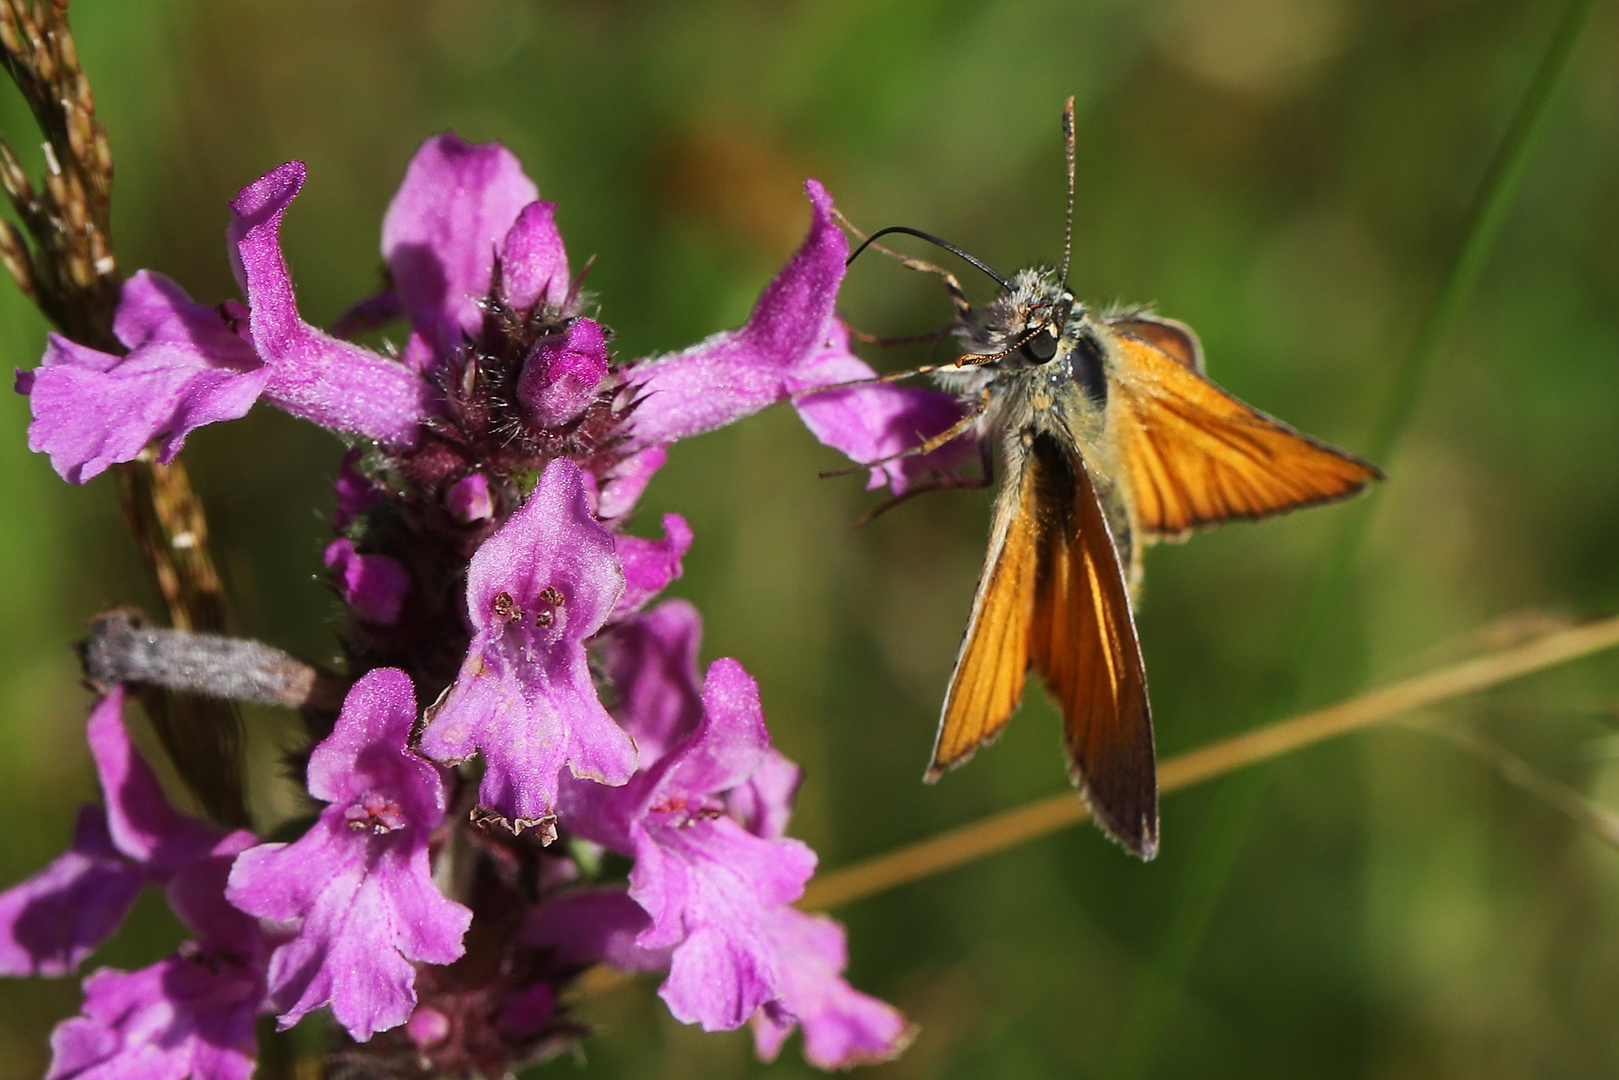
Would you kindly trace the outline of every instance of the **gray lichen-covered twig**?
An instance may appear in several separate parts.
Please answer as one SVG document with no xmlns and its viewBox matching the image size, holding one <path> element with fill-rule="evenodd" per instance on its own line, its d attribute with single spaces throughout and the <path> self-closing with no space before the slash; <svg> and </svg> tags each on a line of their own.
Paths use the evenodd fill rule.
<svg viewBox="0 0 1619 1080">
<path fill-rule="evenodd" d="M 123 607 L 94 618 L 91 635 L 79 647 L 87 680 L 103 692 L 118 684 L 142 684 L 189 695 L 335 713 L 340 706 L 348 681 L 261 642 L 213 634 L 148 626 L 140 612 Z"/>
</svg>

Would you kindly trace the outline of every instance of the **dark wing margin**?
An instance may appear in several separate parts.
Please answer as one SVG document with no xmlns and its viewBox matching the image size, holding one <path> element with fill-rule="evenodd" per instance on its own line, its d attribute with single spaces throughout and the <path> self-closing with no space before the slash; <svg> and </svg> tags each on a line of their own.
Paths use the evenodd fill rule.
<svg viewBox="0 0 1619 1080">
<path fill-rule="evenodd" d="M 1341 450 L 1312 439 L 1236 399 L 1172 355 L 1126 332 L 1113 338 L 1121 356 L 1110 403 L 1119 454 L 1138 526 L 1148 538 L 1177 538 L 1191 530 L 1235 519 L 1255 519 L 1352 496 L 1383 475 L 1377 468 Z"/>
<path fill-rule="evenodd" d="M 997 737 L 1021 702 L 1028 664 L 1028 624 L 1033 611 L 1040 523 L 1031 499 L 1036 478 L 1027 459 L 1020 463 L 1011 460 L 995 505 L 990 544 L 943 707 L 932 760 L 924 779 L 932 783 L 946 770 L 964 763 L 981 745 Z"/>
<path fill-rule="evenodd" d="M 1146 677 L 1125 581 L 1103 509 L 1080 456 L 1049 435 L 1036 436 L 1028 470 L 1035 476 L 1034 493 L 1045 527 L 1042 531 L 1033 616 L 1029 629 L 1028 657 L 1061 708 L 1071 773 L 1098 823 L 1112 838 L 1141 859 L 1153 859 L 1158 845 L 1157 790 L 1154 745 Z"/>
</svg>

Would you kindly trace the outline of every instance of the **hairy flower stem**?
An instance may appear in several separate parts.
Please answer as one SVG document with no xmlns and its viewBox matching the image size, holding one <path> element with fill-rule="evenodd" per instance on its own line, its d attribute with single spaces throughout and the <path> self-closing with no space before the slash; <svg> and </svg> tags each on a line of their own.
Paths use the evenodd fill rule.
<svg viewBox="0 0 1619 1080">
<path fill-rule="evenodd" d="M 1338 736 L 1369 727 L 1421 709 L 1619 646 L 1619 616 L 1578 627 L 1550 632 L 1527 643 L 1445 667 L 1165 760 L 1159 769 L 1160 788 L 1167 793 L 1211 780 Z M 832 908 L 953 868 L 1087 820 L 1088 810 L 1071 792 L 1064 792 L 821 876 L 810 884 L 800 906 L 814 910 Z"/>
<path fill-rule="evenodd" d="M 97 118 L 89 81 L 79 61 L 68 21 L 68 0 L 0 0 L 0 62 L 24 96 L 45 138 L 46 175 L 36 187 L 9 146 L 0 140 L 0 182 L 33 242 L 32 250 L 17 227 L 0 221 L 0 260 L 20 288 L 65 336 L 80 344 L 115 353 L 124 352 L 112 329 L 123 282 L 112 249 L 110 218 L 113 165 L 109 139 Z M 207 520 L 182 463 L 177 459 L 165 467 L 146 459 L 116 466 L 125 518 L 148 564 L 174 627 L 219 632 L 226 624 L 222 585 L 207 548 Z M 140 694 L 167 752 L 212 817 L 231 826 L 246 823 L 239 763 L 240 719 L 229 703 L 180 697 L 149 690 Z"/>
</svg>

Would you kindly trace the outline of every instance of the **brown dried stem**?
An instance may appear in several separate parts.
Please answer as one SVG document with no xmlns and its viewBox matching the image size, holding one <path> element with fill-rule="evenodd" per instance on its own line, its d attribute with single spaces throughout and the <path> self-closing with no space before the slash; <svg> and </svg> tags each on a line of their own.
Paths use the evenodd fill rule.
<svg viewBox="0 0 1619 1080">
<path fill-rule="evenodd" d="M 1491 653 L 1378 689 L 1329 707 L 1310 712 L 1165 760 L 1159 770 L 1160 787 L 1166 794 L 1380 722 L 1619 645 L 1619 616 L 1579 627 L 1551 632 L 1518 646 Z M 838 870 L 812 882 L 799 906 L 813 910 L 831 908 L 953 868 L 1088 819 L 1086 806 L 1070 792 L 1064 792 Z M 1520 773 L 1508 777 L 1522 786 Z M 1535 793 L 1545 796 L 1544 784 Z"/>
<path fill-rule="evenodd" d="M 1168 759 L 1159 770 L 1160 789 L 1165 792 L 1181 789 L 1426 707 L 1619 646 L 1618 616 L 1579 627 L 1550 631 L 1530 641 L 1455 664 Z M 812 881 L 798 907 L 813 911 L 830 909 L 954 868 L 1087 820 L 1090 814 L 1073 792 L 1064 792 L 854 864 Z M 1606 841 L 1619 846 L 1619 817 L 1537 772 L 1503 749 L 1479 736 L 1444 730 L 1434 732 L 1495 766 L 1505 780 L 1556 807 Z M 605 994 L 633 981 L 629 974 L 601 963 L 583 973 L 573 993 L 581 1000 Z"/>
<path fill-rule="evenodd" d="M 23 226 L 0 220 L 0 263 L 54 325 L 72 341 L 107 352 L 124 352 L 112 329 L 123 282 L 112 249 L 110 222 L 113 161 L 107 133 L 98 120 L 89 81 L 79 61 L 68 21 L 67 0 L 0 0 L 0 63 L 18 86 L 44 135 L 46 171 L 41 184 L 35 185 L 8 144 L 0 140 L 0 182 Z M 159 466 L 148 452 L 141 460 L 115 467 L 125 518 L 150 566 L 172 622 L 177 628 L 213 631 L 225 630 L 223 590 L 207 548 L 207 521 L 181 461 Z M 245 822 L 239 767 L 240 719 L 228 704 L 145 692 L 141 697 L 174 764 L 212 815 L 231 825 Z"/>
<path fill-rule="evenodd" d="M 73 339 L 103 350 L 118 347 L 111 328 L 121 283 L 111 245 L 110 206 L 113 172 L 110 142 L 98 119 L 88 79 L 80 65 L 67 20 L 66 4 L 0 0 L 0 62 L 24 95 L 45 138 L 46 172 L 39 187 L 32 183 L 9 146 L 0 141 L 0 181 L 36 248 L 31 256 L 13 227 L 0 242 L 8 269 L 45 314 Z"/>
</svg>

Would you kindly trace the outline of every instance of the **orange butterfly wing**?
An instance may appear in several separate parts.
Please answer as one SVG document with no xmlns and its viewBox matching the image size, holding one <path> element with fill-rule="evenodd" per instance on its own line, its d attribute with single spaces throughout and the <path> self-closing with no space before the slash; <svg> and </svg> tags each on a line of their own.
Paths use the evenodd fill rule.
<svg viewBox="0 0 1619 1080">
<path fill-rule="evenodd" d="M 997 503 L 991 545 L 943 709 L 928 780 L 967 760 L 979 747 L 997 737 L 1019 705 L 1028 668 L 1033 664 L 1062 710 L 1071 770 L 1099 824 L 1131 851 L 1147 859 L 1156 853 L 1158 830 L 1154 751 L 1145 675 L 1123 575 L 1098 497 L 1079 457 L 1048 435 L 1025 433 L 1026 450 L 1010 471 Z"/>
<path fill-rule="evenodd" d="M 1071 771 L 1098 823 L 1127 849 L 1145 860 L 1155 856 L 1158 840 L 1157 792 L 1153 736 L 1145 672 L 1123 574 L 1098 496 L 1081 459 L 1048 437 L 1038 437 L 1033 450 L 1046 520 L 1029 637 L 1029 657 L 1061 709 Z"/>
<path fill-rule="evenodd" d="M 997 499 L 989 548 L 946 697 L 927 781 L 935 781 L 945 770 L 966 762 L 979 746 L 997 737 L 1021 701 L 1028 663 L 1028 624 L 1033 612 L 1040 526 L 1035 499 L 1035 470 L 1025 467 L 1019 475 L 1007 475 Z"/>
<path fill-rule="evenodd" d="M 1179 359 L 1130 333 L 1131 327 L 1122 323 L 1114 337 L 1121 361 L 1110 382 L 1110 418 L 1117 433 L 1118 459 L 1141 531 L 1154 538 L 1177 537 L 1190 530 L 1238 518 L 1253 519 L 1351 496 L 1383 474 L 1371 464 L 1302 434 L 1234 398 Z"/>
</svg>

